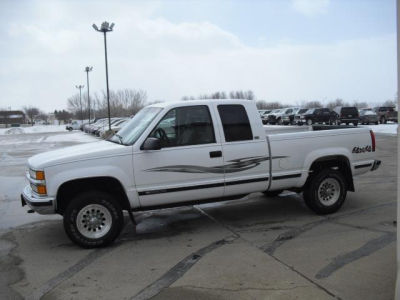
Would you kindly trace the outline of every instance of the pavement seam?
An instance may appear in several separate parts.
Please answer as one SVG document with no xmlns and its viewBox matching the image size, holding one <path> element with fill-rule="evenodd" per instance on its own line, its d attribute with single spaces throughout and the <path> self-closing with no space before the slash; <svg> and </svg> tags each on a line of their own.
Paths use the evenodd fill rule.
<svg viewBox="0 0 400 300">
<path fill-rule="evenodd" d="M 242 240 L 259 250 L 268 255 L 278 262 L 279 263 L 285 266 L 306 280 L 317 287 L 318 288 L 322 290 L 332 297 L 336 298 L 337 299 L 341 299 L 341 298 L 331 292 L 324 287 L 319 284 L 306 276 L 299 271 L 294 268 L 294 267 L 287 264 L 283 261 L 279 259 L 272 254 L 266 252 L 261 248 L 244 238 L 238 233 L 233 230 L 232 228 L 221 222 L 216 219 L 202 210 L 201 208 L 196 207 L 199 211 L 219 225 L 224 227 L 225 228 L 226 228 L 232 232 Z"/>
<path fill-rule="evenodd" d="M 231 236 L 226 238 L 212 243 L 202 248 L 197 251 L 192 253 L 179 262 L 165 273 L 158 279 L 140 291 L 134 296 L 130 300 L 140 300 L 149 299 L 157 295 L 164 289 L 168 287 L 184 275 L 188 271 L 203 257 L 207 254 L 228 243 L 231 243 L 239 237 Z"/>
<path fill-rule="evenodd" d="M 73 265 L 49 280 L 42 285 L 32 294 L 25 299 L 29 300 L 35 300 L 40 299 L 59 285 L 66 280 L 72 277 L 86 267 L 105 254 L 117 248 L 116 247 L 108 248 L 97 249 L 91 252 L 83 258 Z"/>
</svg>

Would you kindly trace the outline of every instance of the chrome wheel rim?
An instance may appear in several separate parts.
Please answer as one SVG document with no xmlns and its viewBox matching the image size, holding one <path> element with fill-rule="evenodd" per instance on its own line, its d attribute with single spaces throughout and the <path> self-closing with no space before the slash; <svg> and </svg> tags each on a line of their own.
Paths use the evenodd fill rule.
<svg viewBox="0 0 400 300">
<path fill-rule="evenodd" d="M 330 206 L 337 202 L 340 196 L 340 185 L 339 183 L 336 179 L 332 178 L 325 178 L 320 184 L 318 190 L 318 197 L 321 203 L 326 206 Z"/>
<path fill-rule="evenodd" d="M 87 238 L 93 239 L 97 239 L 102 237 L 106 235 L 110 231 L 112 224 L 112 217 L 109 211 L 105 206 L 97 204 L 91 204 L 82 208 L 79 212 L 77 216 L 76 221 L 77 228 L 80 233 Z"/>
<path fill-rule="evenodd" d="M 312 120 L 308 119 L 310 120 L 307 120 L 307 124 L 310 125 L 312 125 Z"/>
</svg>

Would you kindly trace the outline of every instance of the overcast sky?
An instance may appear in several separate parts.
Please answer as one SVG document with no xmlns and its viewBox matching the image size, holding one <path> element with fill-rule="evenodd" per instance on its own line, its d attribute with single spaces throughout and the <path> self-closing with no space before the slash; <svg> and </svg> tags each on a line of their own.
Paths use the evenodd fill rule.
<svg viewBox="0 0 400 300">
<path fill-rule="evenodd" d="M 75 84 L 86 84 L 85 65 L 94 66 L 90 76 L 91 92 L 99 92 L 105 88 L 104 48 L 102 36 L 91 27 L 94 22 L 99 25 L 105 20 L 115 23 L 114 31 L 108 35 L 110 89 L 132 88 L 146 90 L 149 100 L 179 100 L 186 95 L 197 95 L 222 90 L 253 90 L 258 99 L 296 103 L 308 100 L 328 101 L 340 97 L 347 101 L 360 101 L 377 102 L 395 98 L 396 92 L 396 27 L 395 0 L 302 0 L 174 1 L 16 1 L 0 0 L 0 14 L 3 24 L 0 28 L 0 84 L 1 90 L 0 107 L 18 109 L 25 105 L 35 105 L 48 112 L 66 107 L 66 99 L 76 92 Z"/>
</svg>

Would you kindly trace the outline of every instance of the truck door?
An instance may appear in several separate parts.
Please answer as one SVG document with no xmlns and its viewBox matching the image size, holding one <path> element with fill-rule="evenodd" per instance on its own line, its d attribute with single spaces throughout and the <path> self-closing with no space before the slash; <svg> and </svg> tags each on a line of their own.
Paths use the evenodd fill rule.
<svg viewBox="0 0 400 300">
<path fill-rule="evenodd" d="M 224 196 L 243 194 L 258 191 L 264 191 L 268 189 L 269 162 L 268 149 L 266 141 L 266 134 L 258 119 L 254 117 L 250 123 L 246 108 L 241 104 L 216 104 L 216 110 L 219 116 L 219 123 L 221 134 L 223 158 L 224 158 L 225 184 L 225 189 Z"/>
<path fill-rule="evenodd" d="M 194 199 L 198 200 L 219 197 L 223 196 L 224 186 L 224 174 L 221 141 L 218 132 L 214 126 L 214 118 L 208 105 L 196 105 L 194 106 L 182 106 L 169 110 L 151 132 L 149 136 L 160 139 L 162 148 L 158 150 L 141 150 L 134 153 L 133 160 L 135 181 L 141 206 L 161 206 L 173 203 L 190 201 Z"/>
</svg>

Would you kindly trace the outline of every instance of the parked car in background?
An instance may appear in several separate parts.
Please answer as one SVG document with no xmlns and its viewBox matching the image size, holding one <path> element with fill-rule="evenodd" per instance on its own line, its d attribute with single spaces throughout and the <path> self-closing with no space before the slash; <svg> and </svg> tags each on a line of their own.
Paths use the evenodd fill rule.
<svg viewBox="0 0 400 300">
<path fill-rule="evenodd" d="M 308 110 L 308 108 L 301 108 L 301 110 L 300 108 L 296 114 L 295 113 L 294 120 L 294 124 L 301 125 L 301 118 Z"/>
<path fill-rule="evenodd" d="M 282 123 L 283 125 L 294 124 L 294 117 L 300 109 L 295 107 L 293 108 L 289 108 L 284 110 L 284 112 L 282 116 Z"/>
<path fill-rule="evenodd" d="M 81 126 L 81 123 L 77 121 L 72 121 L 71 123 L 66 125 L 66 130 L 70 131 L 75 130 L 79 130 Z"/>
<path fill-rule="evenodd" d="M 336 124 L 337 122 L 337 114 L 329 109 L 330 108 L 310 108 L 312 109 L 308 109 L 305 113 L 301 115 L 299 124 L 305 124 L 310 125 L 319 123 L 332 124 Z"/>
<path fill-rule="evenodd" d="M 109 126 L 107 126 L 99 131 L 99 136 L 105 139 L 118 132 L 130 119 L 131 118 L 123 118 L 118 120 L 111 125 L 111 132 L 108 127 Z"/>
<path fill-rule="evenodd" d="M 379 120 L 378 116 L 374 111 L 370 110 L 360 110 L 359 116 L 361 125 L 362 124 L 374 124 L 378 125 L 379 124 Z"/>
<path fill-rule="evenodd" d="M 271 112 L 273 111 L 271 110 L 264 110 L 262 116 L 261 114 L 262 123 L 264 124 L 268 124 L 268 117 Z"/>
<path fill-rule="evenodd" d="M 359 113 L 357 108 L 355 107 L 345 107 L 337 106 L 339 107 L 335 107 L 334 111 L 338 114 L 338 124 L 343 124 L 344 122 L 347 126 L 351 123 L 355 126 L 357 126 L 359 122 Z"/>
<path fill-rule="evenodd" d="M 267 116 L 267 123 L 265 124 L 277 124 L 278 120 L 278 115 L 282 114 L 283 110 L 284 109 L 273 109 Z"/>
<path fill-rule="evenodd" d="M 382 124 L 386 124 L 388 120 L 389 121 L 396 122 L 398 121 L 398 113 L 395 109 L 394 107 L 377 107 L 373 110 L 377 113 L 379 121 Z"/>
</svg>

